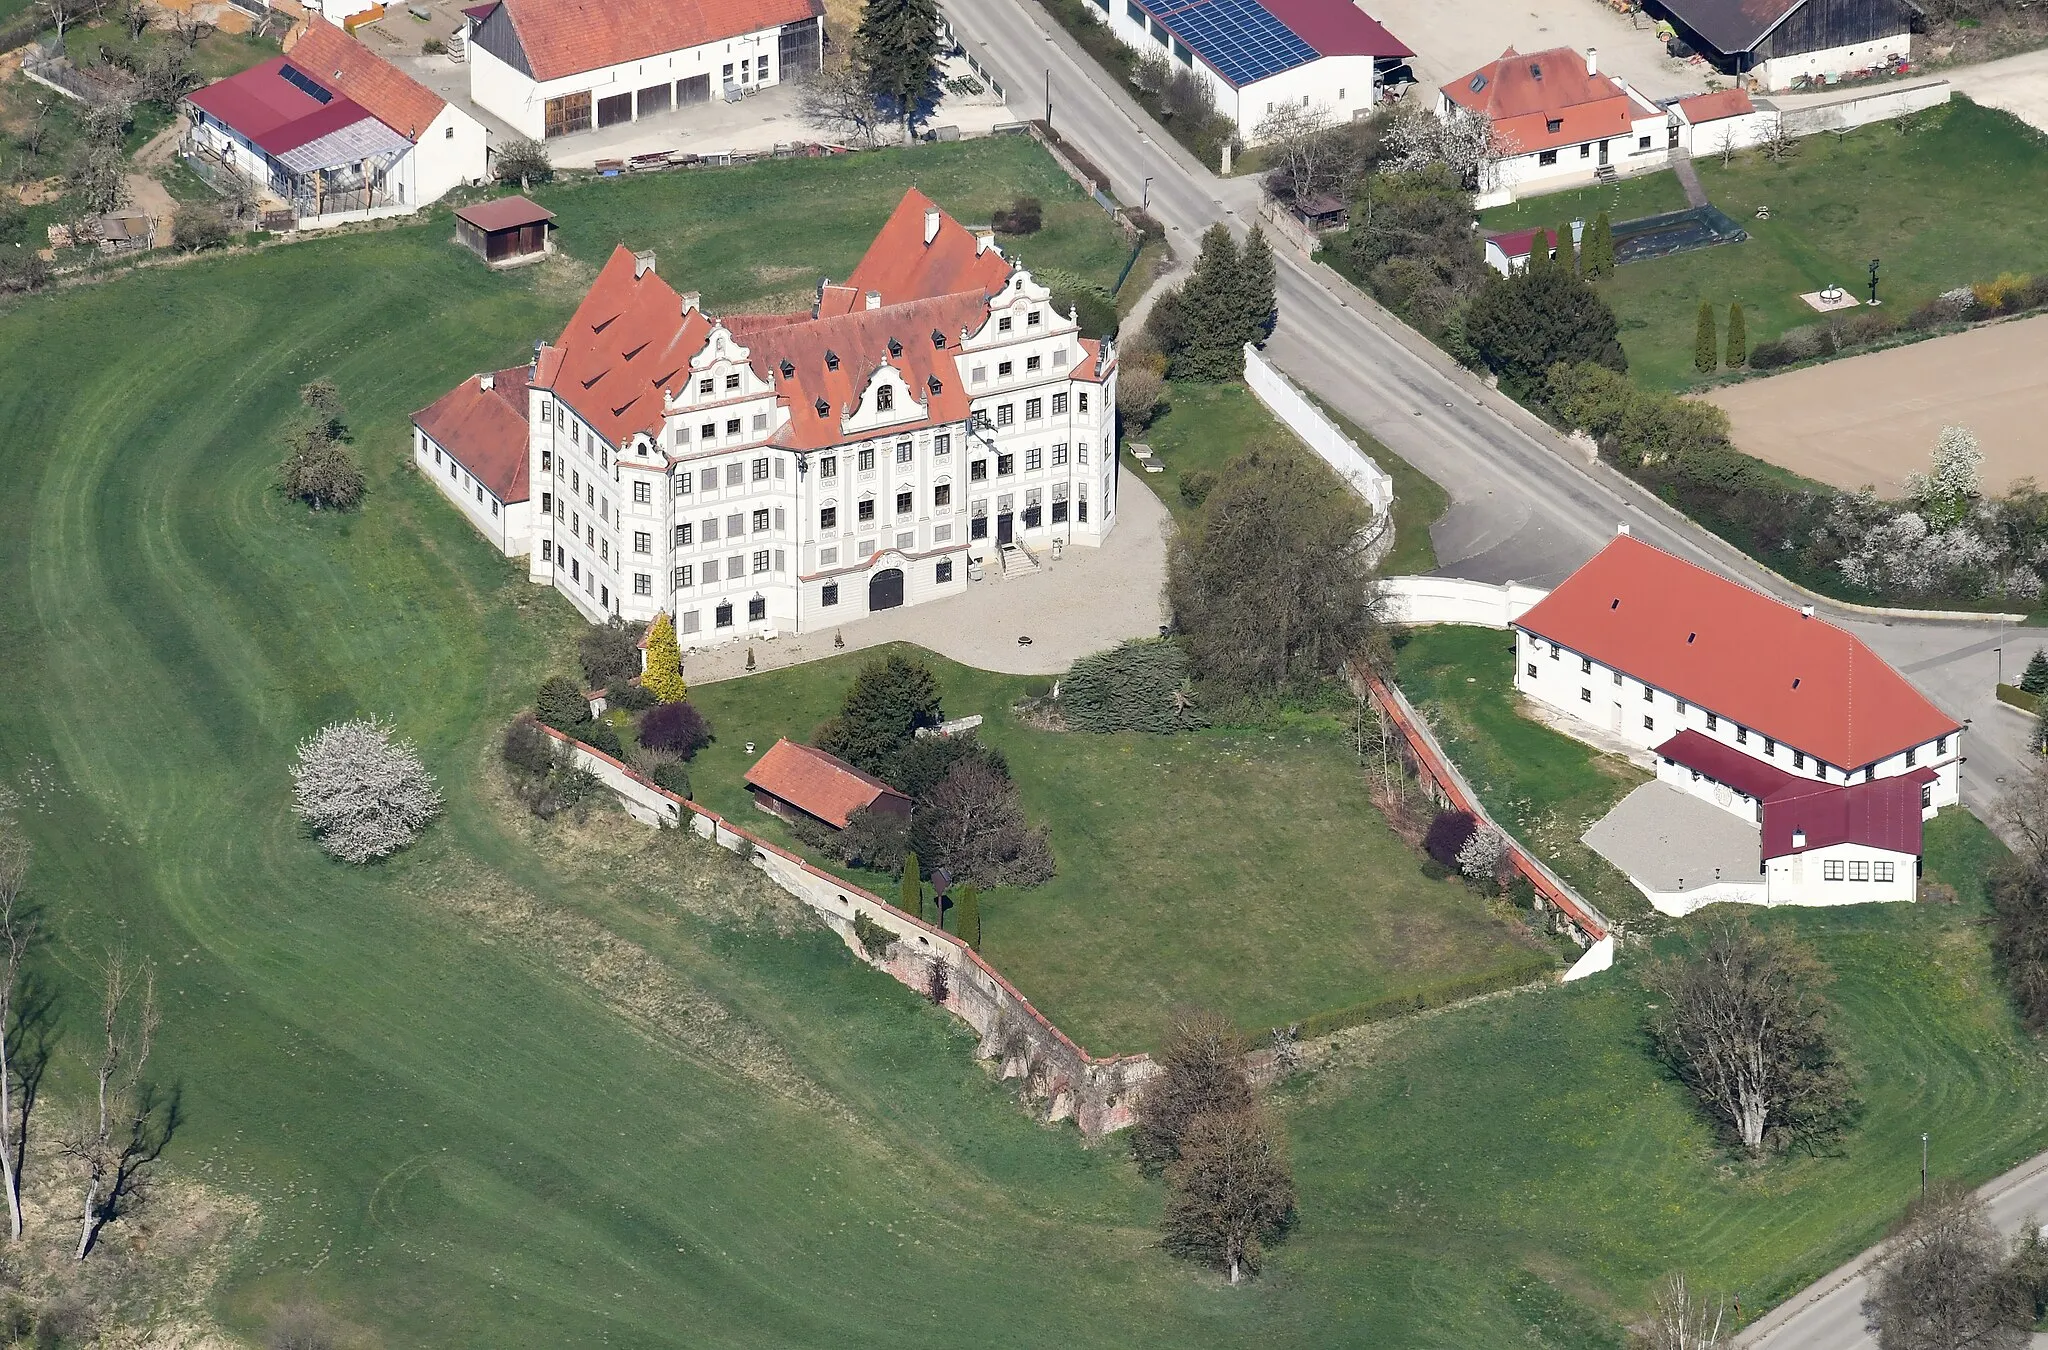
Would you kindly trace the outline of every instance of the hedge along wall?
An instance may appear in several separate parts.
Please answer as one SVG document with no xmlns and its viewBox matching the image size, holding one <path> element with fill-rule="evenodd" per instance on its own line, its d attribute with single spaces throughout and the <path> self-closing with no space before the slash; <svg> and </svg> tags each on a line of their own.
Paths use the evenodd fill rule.
<svg viewBox="0 0 2048 1350">
<path fill-rule="evenodd" d="M 1023 1078 L 1028 1099 L 1045 1102 L 1049 1120 L 1074 1119 L 1085 1134 L 1095 1137 L 1131 1125 L 1137 1088 L 1156 1070 L 1148 1055 L 1093 1057 L 1046 1019 L 1016 988 L 959 939 L 834 876 L 708 810 L 656 786 L 614 758 L 543 725 L 546 734 L 570 748 L 578 764 L 611 790 L 633 818 L 654 826 L 691 828 L 698 836 L 748 858 L 782 888 L 811 907 L 859 958 L 928 998 L 935 989 L 934 970 L 943 971 L 945 990 L 942 1005 L 977 1031 L 979 1056 L 999 1060 L 1002 1078 Z M 863 915 L 896 938 L 882 954 L 869 953 L 855 936 L 855 919 Z"/>
</svg>

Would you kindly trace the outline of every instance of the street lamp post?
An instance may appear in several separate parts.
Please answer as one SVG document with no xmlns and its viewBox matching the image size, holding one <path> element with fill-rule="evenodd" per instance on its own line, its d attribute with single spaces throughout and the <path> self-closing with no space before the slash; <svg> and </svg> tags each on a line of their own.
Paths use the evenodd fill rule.
<svg viewBox="0 0 2048 1350">
<path fill-rule="evenodd" d="M 1053 124 L 1053 106 L 1050 76 L 1050 69 L 1047 67 L 1045 74 L 1045 102 L 1047 127 L 1051 128 Z"/>
<path fill-rule="evenodd" d="M 1141 192 L 1141 212 L 1147 212 L 1149 208 L 1149 190 L 1153 177 L 1148 176 L 1143 181 Z"/>
<path fill-rule="evenodd" d="M 1923 1151 L 1921 1185 L 1921 1194 L 1924 1202 L 1927 1193 L 1928 1179 L 1928 1154 L 1929 1134 L 1923 1131 L 1922 1138 Z"/>
</svg>

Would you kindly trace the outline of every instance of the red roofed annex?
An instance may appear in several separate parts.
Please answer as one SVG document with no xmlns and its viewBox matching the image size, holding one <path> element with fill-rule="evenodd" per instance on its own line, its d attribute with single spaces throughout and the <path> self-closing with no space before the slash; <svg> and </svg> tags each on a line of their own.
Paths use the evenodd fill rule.
<svg viewBox="0 0 2048 1350">
<path fill-rule="evenodd" d="M 871 809 L 908 818 L 912 803 L 904 793 L 822 750 L 784 738 L 778 740 L 747 772 L 744 778 L 760 809 L 787 819 L 806 815 L 837 829 L 844 829 L 855 812 Z"/>
<path fill-rule="evenodd" d="M 528 557 L 530 580 L 559 588 L 591 621 L 671 613 L 684 646 L 840 626 L 867 614 L 963 591 L 969 559 L 1006 549 L 1099 544 L 1115 524 L 1115 350 L 1111 340 L 1087 338 L 1031 275 L 914 189 L 906 194 L 845 283 L 821 279 L 809 311 L 717 317 L 660 277 L 654 255 L 616 248 L 554 343 L 538 343 L 523 374 L 518 420 L 506 419 L 489 397 L 514 388 L 508 372 L 477 378 L 415 417 L 415 455 L 483 529 L 470 500 L 446 485 L 491 480 L 491 466 L 522 458 L 533 515 L 522 545 L 507 536 L 501 546 Z"/>
<path fill-rule="evenodd" d="M 1907 777 L 1920 784 L 1917 805 L 1929 811 L 1958 801 L 1962 728 L 1852 634 L 1803 609 L 1780 602 L 1622 534 L 1517 620 L 1516 688 L 1531 699 L 1632 744 L 1681 761 L 1752 798 L 1767 802 L 1785 791 L 1783 779 L 1838 785 Z"/>
</svg>

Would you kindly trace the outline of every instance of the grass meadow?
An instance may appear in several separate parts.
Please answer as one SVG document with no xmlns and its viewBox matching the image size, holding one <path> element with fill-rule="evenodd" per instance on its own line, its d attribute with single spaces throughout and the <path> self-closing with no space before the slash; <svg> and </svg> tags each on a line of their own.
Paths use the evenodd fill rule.
<svg viewBox="0 0 2048 1350">
<path fill-rule="evenodd" d="M 1254 1285 L 1233 1291 L 1153 1247 L 1160 1195 L 1119 1148 L 1035 1124 L 986 1073 L 958 1025 L 849 956 L 731 857 L 603 815 L 541 828 L 505 807 L 493 763 L 498 732 L 544 672 L 568 662 L 575 618 L 490 550 L 407 464 L 405 414 L 558 327 L 576 293 L 573 267 L 490 274 L 453 246 L 445 212 L 423 223 L 157 268 L 11 303 L 0 317 L 0 502 L 0 781 L 22 794 L 62 1020 L 48 1119 L 80 1095 L 94 963 L 112 947 L 156 962 L 167 1008 L 154 1071 L 182 1089 L 186 1115 L 165 1165 L 261 1210 L 220 1266 L 211 1304 L 229 1331 L 253 1341 L 282 1303 L 324 1307 L 361 1347 L 1193 1344 L 1614 1347 L 1655 1279 L 1674 1266 L 1759 1308 L 1878 1234 L 1911 1192 L 1922 1128 L 1941 1172 L 1979 1179 L 2048 1144 L 2048 1072 L 1994 984 L 1974 881 L 1994 847 L 1966 818 L 1937 821 L 1931 872 L 1959 885 L 1959 906 L 1763 916 L 1807 931 L 1828 962 L 1868 1109 L 1840 1153 L 1750 1166 L 1719 1149 L 1674 1085 L 1642 1057 L 1633 949 L 1612 978 L 1519 994 L 1359 1033 L 1277 1099 L 1295 1154 L 1302 1223 Z M 565 189 L 546 195 L 583 265 L 618 237 L 662 250 L 662 271 L 723 307 L 797 285 L 750 269 L 801 266 L 839 274 L 910 178 L 964 212 L 1026 190 L 1062 202 L 1049 167 L 1001 141 Z M 293 826 L 286 769 L 295 742 L 328 719 L 365 712 L 391 718 L 441 778 L 450 811 L 412 851 L 360 871 L 331 862 Z M 347 401 L 373 490 L 359 515 L 308 515 L 270 490 L 279 432 L 303 380 L 331 374 Z M 1199 838 L 1175 805 L 1229 799 L 1247 747 L 1199 739 L 1169 749 L 1134 744 L 1069 792 L 1144 785 L 1160 837 Z M 1352 889 L 1407 884 L 1343 834 L 1341 773 L 1304 734 L 1299 781 L 1329 787 L 1321 836 L 1357 862 Z M 1275 894 L 1356 942 L 1329 885 L 1285 897 L 1292 858 L 1262 852 Z M 1076 879 L 1124 844 L 1108 833 L 1063 856 Z M 1067 906 L 1130 907 L 1103 884 Z M 1024 925 L 991 906 L 998 943 Z"/>
</svg>

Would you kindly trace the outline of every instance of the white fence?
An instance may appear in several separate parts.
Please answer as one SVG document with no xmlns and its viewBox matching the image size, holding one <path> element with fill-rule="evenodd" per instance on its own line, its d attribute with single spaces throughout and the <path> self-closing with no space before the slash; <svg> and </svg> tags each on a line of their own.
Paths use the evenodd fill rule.
<svg viewBox="0 0 2048 1350">
<path fill-rule="evenodd" d="M 1389 515 L 1394 495 L 1393 480 L 1319 409 L 1251 345 L 1247 343 L 1244 350 L 1245 383 L 1266 407 L 1308 445 L 1372 506 L 1377 517 Z"/>
<path fill-rule="evenodd" d="M 1826 131 L 1838 131 L 1898 117 L 1949 102 L 1953 91 L 1946 78 L 1924 83 L 1874 88 L 1860 93 L 1844 93 L 1838 96 L 1783 96 L 1763 102 L 1776 105 L 1781 125 L 1789 135 L 1803 137 Z"/>
<path fill-rule="evenodd" d="M 1383 584 L 1388 603 L 1387 620 L 1407 624 L 1456 624 L 1505 629 L 1547 595 L 1547 590 L 1513 582 L 1498 584 L 1435 576 L 1388 577 Z"/>
</svg>

